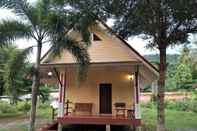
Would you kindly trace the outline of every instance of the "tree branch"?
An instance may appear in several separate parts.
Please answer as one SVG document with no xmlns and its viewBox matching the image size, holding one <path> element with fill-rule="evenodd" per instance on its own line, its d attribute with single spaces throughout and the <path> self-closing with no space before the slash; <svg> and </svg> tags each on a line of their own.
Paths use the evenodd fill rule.
<svg viewBox="0 0 197 131">
<path fill-rule="evenodd" d="M 197 24 L 195 27 L 188 29 L 185 30 L 186 33 L 196 33 L 197 31 Z"/>
<path fill-rule="evenodd" d="M 178 28 L 182 25 L 182 21 L 179 21 L 179 22 L 174 28 L 170 34 L 167 36 L 169 37 L 174 34 L 174 33 L 178 31 Z"/>
</svg>

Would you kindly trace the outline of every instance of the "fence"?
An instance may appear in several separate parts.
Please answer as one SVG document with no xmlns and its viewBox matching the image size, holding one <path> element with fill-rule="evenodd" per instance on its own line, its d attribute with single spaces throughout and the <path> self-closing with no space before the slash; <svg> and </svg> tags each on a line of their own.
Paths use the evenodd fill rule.
<svg viewBox="0 0 197 131">
<path fill-rule="evenodd" d="M 191 92 L 165 92 L 165 100 L 182 100 L 188 98 L 189 98 L 193 95 L 192 94 Z M 140 100 L 140 101 L 145 103 L 151 101 L 152 95 L 152 93 L 141 93 Z"/>
</svg>

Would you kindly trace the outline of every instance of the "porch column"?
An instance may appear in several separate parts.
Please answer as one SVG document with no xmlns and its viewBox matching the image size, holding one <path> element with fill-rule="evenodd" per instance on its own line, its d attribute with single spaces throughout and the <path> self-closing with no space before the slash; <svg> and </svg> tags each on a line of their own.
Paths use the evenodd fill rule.
<svg viewBox="0 0 197 131">
<path fill-rule="evenodd" d="M 156 101 L 158 92 L 158 80 L 154 80 L 156 81 L 153 81 L 151 86 L 152 88 L 153 101 Z"/>
<path fill-rule="evenodd" d="M 110 125 L 106 125 L 106 131 L 111 131 L 111 129 Z"/>
<path fill-rule="evenodd" d="M 60 82 L 59 83 L 59 104 L 58 113 L 58 117 L 63 117 L 64 115 L 64 111 L 65 101 L 65 97 L 66 83 L 65 84 L 66 80 L 66 73 L 64 72 L 60 72 L 59 77 Z"/>
<path fill-rule="evenodd" d="M 135 110 L 135 113 L 134 111 L 135 115 L 136 120 L 137 119 L 141 119 L 141 115 L 140 104 L 139 100 L 140 102 L 140 94 L 139 79 L 139 65 L 137 65 L 135 66 L 134 79 L 134 104 L 135 108 L 134 106 Z"/>
</svg>

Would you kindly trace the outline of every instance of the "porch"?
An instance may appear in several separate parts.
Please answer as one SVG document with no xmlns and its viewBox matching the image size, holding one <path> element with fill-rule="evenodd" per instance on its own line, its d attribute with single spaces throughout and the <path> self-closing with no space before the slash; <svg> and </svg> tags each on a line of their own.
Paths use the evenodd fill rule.
<svg viewBox="0 0 197 131">
<path fill-rule="evenodd" d="M 131 119 L 127 117 L 120 117 L 109 115 L 110 116 L 94 115 L 85 115 L 87 116 L 83 115 L 64 115 L 64 117 L 58 117 L 57 120 L 58 118 L 58 123 L 65 124 L 85 124 L 102 125 L 126 125 L 139 126 L 141 124 L 141 120 L 139 119 Z"/>
<path fill-rule="evenodd" d="M 66 125 L 76 125 L 80 124 L 85 125 L 120 125 L 139 126 L 141 123 L 141 116 L 139 100 L 140 94 L 140 83 L 143 84 L 144 80 L 143 74 L 139 72 L 145 70 L 143 66 L 139 64 L 133 63 L 105 63 L 101 64 L 91 64 L 88 71 L 86 80 L 78 88 L 75 83 L 76 79 L 76 73 L 75 66 L 71 65 L 60 65 L 56 66 L 52 65 L 46 65 L 48 68 L 44 72 L 50 72 L 54 75 L 48 77 L 49 81 L 53 79 L 52 81 L 56 81 L 59 86 L 59 97 L 58 104 L 57 121 L 61 126 Z"/>
</svg>

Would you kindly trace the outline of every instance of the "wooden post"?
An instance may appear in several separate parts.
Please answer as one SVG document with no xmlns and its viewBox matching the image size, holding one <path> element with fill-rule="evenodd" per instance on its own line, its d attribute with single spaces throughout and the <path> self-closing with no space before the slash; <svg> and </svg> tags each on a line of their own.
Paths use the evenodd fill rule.
<svg viewBox="0 0 197 131">
<path fill-rule="evenodd" d="M 54 120 L 55 116 L 55 110 L 52 106 L 52 120 Z"/>
<path fill-rule="evenodd" d="M 106 131 L 111 131 L 110 126 L 111 125 L 106 125 Z"/>
<path fill-rule="evenodd" d="M 66 105 L 66 115 L 70 114 L 69 113 L 69 105 L 70 103 L 68 99 L 67 98 Z"/>
<path fill-rule="evenodd" d="M 58 99 L 59 103 L 58 113 L 58 117 L 63 117 L 63 95 L 62 97 L 63 93 L 63 86 L 62 82 L 63 84 L 62 80 L 63 82 L 63 77 L 64 77 L 62 72 L 61 74 L 60 72 L 59 77 L 61 83 L 59 83 L 59 101 Z"/>
<path fill-rule="evenodd" d="M 134 103 L 135 101 L 134 107 L 135 105 L 134 109 L 135 107 L 135 113 L 134 111 L 135 115 L 135 119 L 141 119 L 140 104 L 139 100 L 140 102 L 140 94 L 139 79 L 139 66 L 138 64 L 135 68 L 134 79 L 134 87 L 135 95 L 134 93 L 135 98 Z"/>
<path fill-rule="evenodd" d="M 62 131 L 63 126 L 60 122 L 58 125 L 58 131 Z"/>
<path fill-rule="evenodd" d="M 152 82 L 152 99 L 155 103 L 157 99 L 158 89 L 158 80 L 156 80 Z"/>
<path fill-rule="evenodd" d="M 61 72 L 59 75 L 59 81 L 60 79 L 59 88 L 59 104 L 58 113 L 58 117 L 64 117 L 64 111 L 65 101 L 65 97 L 66 83 L 66 72 Z M 62 131 L 62 128 L 63 126 L 60 122 L 58 125 L 58 131 Z"/>
</svg>

